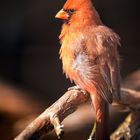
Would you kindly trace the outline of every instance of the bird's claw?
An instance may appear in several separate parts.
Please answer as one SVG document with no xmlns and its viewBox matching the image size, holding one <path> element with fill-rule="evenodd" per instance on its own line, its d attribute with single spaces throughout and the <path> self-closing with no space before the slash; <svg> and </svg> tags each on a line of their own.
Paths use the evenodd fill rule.
<svg viewBox="0 0 140 140">
<path fill-rule="evenodd" d="M 75 86 L 70 87 L 69 86 L 68 91 L 73 90 L 81 90 L 81 88 L 77 85 Z"/>
</svg>

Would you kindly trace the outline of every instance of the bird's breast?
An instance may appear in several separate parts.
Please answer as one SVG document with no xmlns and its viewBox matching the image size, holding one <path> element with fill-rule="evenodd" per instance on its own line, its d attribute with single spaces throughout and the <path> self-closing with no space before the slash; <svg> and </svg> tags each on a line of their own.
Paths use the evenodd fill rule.
<svg viewBox="0 0 140 140">
<path fill-rule="evenodd" d="M 74 61 L 75 57 L 74 59 L 75 55 L 74 57 L 74 50 L 70 49 L 67 43 L 67 46 L 62 45 L 60 51 L 60 59 L 62 60 L 63 70 L 63 71 L 66 75 L 66 77 L 71 79 L 72 81 L 73 79 L 72 80 L 73 75 L 73 72 L 72 65 Z"/>
<path fill-rule="evenodd" d="M 82 49 L 83 45 L 82 45 L 84 38 L 82 34 L 83 33 L 76 32 L 72 32 L 64 36 L 62 40 L 61 39 L 62 43 L 60 50 L 60 59 L 62 60 L 63 68 L 64 73 L 65 71 L 66 76 L 70 78 L 70 80 L 73 76 L 74 68 L 73 70 L 72 66 L 75 61 L 75 59 L 77 55 L 81 50 L 82 52 Z"/>
<path fill-rule="evenodd" d="M 63 66 L 63 70 L 67 77 L 71 79 L 70 80 L 74 81 L 76 83 L 80 83 L 76 81 L 79 81 L 79 77 L 80 79 L 80 81 L 84 81 L 87 83 L 92 80 L 93 80 L 93 78 L 96 74 L 97 72 L 98 74 L 97 67 L 94 63 L 94 60 L 89 57 L 86 53 L 87 52 L 83 51 L 76 53 L 74 51 L 67 48 L 61 48 L 61 53 L 60 58 L 61 56 Z"/>
<path fill-rule="evenodd" d="M 97 49 L 93 48 L 94 43 L 89 42 L 87 38 L 83 32 L 71 32 L 63 37 L 62 42 L 61 48 L 60 51 L 60 58 L 62 61 L 63 66 L 63 70 L 67 77 L 76 82 L 79 77 L 82 78 L 82 81 L 89 81 L 96 71 L 94 63 L 95 61 L 96 54 L 96 50 Z M 94 69 L 94 72 L 93 71 Z"/>
</svg>

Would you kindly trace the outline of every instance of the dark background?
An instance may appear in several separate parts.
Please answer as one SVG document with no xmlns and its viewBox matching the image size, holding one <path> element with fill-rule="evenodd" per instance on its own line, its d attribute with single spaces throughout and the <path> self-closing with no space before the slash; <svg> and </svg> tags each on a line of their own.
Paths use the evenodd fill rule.
<svg viewBox="0 0 140 140">
<path fill-rule="evenodd" d="M 69 86 L 69 82 L 62 73 L 61 64 L 58 53 L 60 47 L 58 37 L 61 27 L 61 22 L 54 18 L 57 11 L 61 8 L 64 3 L 64 0 L 53 0 L 49 1 L 45 0 L 16 0 L 11 1 L 9 0 L 5 0 L 1 1 L 0 8 L 1 9 L 0 16 L 1 17 L 0 22 L 0 78 L 6 80 L 13 82 L 13 83 L 22 85 L 26 88 L 41 93 L 39 98 L 55 98 L 54 94 L 55 95 L 61 94 L 65 88 Z M 122 59 L 121 70 L 121 74 L 124 78 L 124 76 L 140 67 L 140 48 L 139 27 L 140 23 L 139 18 L 139 13 L 138 11 L 139 7 L 138 0 L 133 1 L 121 0 L 114 1 L 110 0 L 104 1 L 99 0 L 95 0 L 94 3 L 99 12 L 104 24 L 112 28 L 120 35 L 122 47 L 119 48 L 120 54 Z"/>
<path fill-rule="evenodd" d="M 47 105 L 53 102 L 58 99 L 70 85 L 70 82 L 65 77 L 62 73 L 61 66 L 61 62 L 58 54 L 60 46 L 58 38 L 60 31 L 62 22 L 54 18 L 55 14 L 61 9 L 65 1 L 63 0 L 7 0 L 1 0 L 0 3 L 0 81 L 5 81 L 17 87 L 21 87 L 26 90 L 30 91 L 30 96 L 33 96 L 43 104 Z M 139 15 L 139 5 L 138 0 L 108 0 L 104 1 L 100 0 L 94 0 L 94 4 L 96 8 L 100 14 L 104 24 L 110 27 L 116 31 L 120 36 L 122 45 L 119 50 L 121 57 L 121 74 L 123 78 L 128 74 L 140 68 L 140 38 L 139 36 L 140 32 L 139 28 L 140 24 Z"/>
</svg>

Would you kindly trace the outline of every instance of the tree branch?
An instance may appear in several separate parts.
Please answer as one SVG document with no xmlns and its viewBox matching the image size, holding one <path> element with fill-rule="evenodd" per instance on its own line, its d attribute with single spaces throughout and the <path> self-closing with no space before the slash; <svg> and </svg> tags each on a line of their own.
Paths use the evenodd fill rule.
<svg viewBox="0 0 140 140">
<path fill-rule="evenodd" d="M 89 100 L 89 94 L 82 90 L 81 90 L 74 87 L 69 90 L 58 100 L 51 106 L 48 108 L 30 124 L 14 139 L 17 140 L 36 140 L 38 139 L 45 134 L 50 131 L 54 128 L 55 131 L 59 139 L 63 134 L 63 125 L 61 125 L 61 123 L 63 120 L 65 118 L 70 114 L 76 111 L 77 107 L 81 104 L 84 103 Z M 140 101 L 140 92 L 134 90 L 123 88 L 121 88 L 121 99 L 119 102 L 114 100 L 113 106 L 114 105 L 116 105 L 124 109 L 128 108 L 128 106 L 132 109 L 138 109 L 138 108 Z"/>
<path fill-rule="evenodd" d="M 115 131 L 112 135 L 111 134 L 110 140 L 139 140 L 140 138 L 140 113 L 139 111 L 135 111 L 135 112 L 130 113 L 123 122 Z"/>
<path fill-rule="evenodd" d="M 70 114 L 74 112 L 76 112 L 75 111 L 79 105 L 89 100 L 89 96 L 90 95 L 81 90 L 77 90 L 71 89 L 73 90 L 68 90 L 64 95 L 51 106 L 47 109 L 38 117 L 30 124 L 26 127 L 20 135 L 15 138 L 15 140 L 29 140 L 38 139 L 44 134 L 45 134 L 54 128 L 57 135 L 59 138 L 63 133 L 63 126 L 59 123 L 62 122 L 64 118 L 65 118 Z"/>
</svg>

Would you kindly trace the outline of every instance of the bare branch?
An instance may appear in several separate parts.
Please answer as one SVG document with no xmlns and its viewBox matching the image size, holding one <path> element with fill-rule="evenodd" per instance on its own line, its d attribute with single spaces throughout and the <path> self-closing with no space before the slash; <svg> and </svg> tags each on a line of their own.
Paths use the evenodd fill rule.
<svg viewBox="0 0 140 140">
<path fill-rule="evenodd" d="M 72 88 L 72 89 L 67 91 L 64 95 L 51 106 L 47 109 L 38 117 L 21 132 L 15 139 L 16 140 L 24 140 L 38 139 L 45 134 L 50 131 L 54 128 L 55 131 L 58 137 L 59 139 L 63 133 L 63 125 L 61 125 L 61 123 L 63 120 L 65 118 L 70 114 L 74 112 L 76 112 L 75 111 L 79 105 L 89 100 L 89 94 L 82 90 L 76 88 Z M 121 88 L 121 101 L 114 101 L 113 105 L 117 105 L 122 107 L 125 108 L 129 106 L 130 108 L 132 107 L 136 109 L 135 107 L 140 104 L 140 92 L 134 90 L 123 88 Z"/>
<path fill-rule="evenodd" d="M 63 132 L 62 128 L 63 128 L 60 122 L 62 122 L 64 118 L 65 118 L 70 114 L 74 112 L 76 112 L 75 111 L 79 105 L 89 100 L 89 96 L 90 95 L 81 90 L 76 90 L 72 89 L 72 90 L 67 91 L 64 95 L 51 106 L 47 109 L 37 118 L 23 130 L 21 134 L 14 139 L 17 140 L 26 140 L 33 139 L 35 136 L 38 139 L 44 134 L 49 131 L 54 127 L 57 135 L 58 135 L 59 138 Z"/>
<path fill-rule="evenodd" d="M 126 88 L 121 88 L 121 100 L 119 101 L 115 101 L 114 99 L 113 105 L 116 105 L 123 109 L 127 110 L 125 109 L 127 109 L 131 110 L 129 109 L 136 110 L 140 108 L 140 91 L 138 91 Z"/>
</svg>

